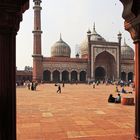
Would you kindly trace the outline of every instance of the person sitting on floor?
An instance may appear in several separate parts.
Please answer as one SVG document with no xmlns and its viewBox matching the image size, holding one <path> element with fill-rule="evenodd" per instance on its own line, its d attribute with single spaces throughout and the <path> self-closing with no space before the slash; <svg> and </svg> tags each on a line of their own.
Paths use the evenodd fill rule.
<svg viewBox="0 0 140 140">
<path fill-rule="evenodd" d="M 116 92 L 119 92 L 118 87 L 117 85 L 116 88 Z"/>
<path fill-rule="evenodd" d="M 108 102 L 114 103 L 115 101 L 115 99 L 111 93 L 108 99 Z"/>
<path fill-rule="evenodd" d="M 121 103 L 121 97 L 119 93 L 118 95 L 115 99 L 115 103 Z"/>
<path fill-rule="evenodd" d="M 123 87 L 121 92 L 123 93 L 126 93 L 126 91 Z"/>
</svg>

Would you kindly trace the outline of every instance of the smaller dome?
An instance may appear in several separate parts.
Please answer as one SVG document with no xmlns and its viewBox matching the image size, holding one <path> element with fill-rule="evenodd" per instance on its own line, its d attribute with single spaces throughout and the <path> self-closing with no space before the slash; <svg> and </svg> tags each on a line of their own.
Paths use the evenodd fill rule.
<svg viewBox="0 0 140 140">
<path fill-rule="evenodd" d="M 105 42 L 106 41 L 102 36 L 97 33 L 95 28 L 95 24 L 94 22 L 93 31 L 91 33 L 91 39 L 90 37 L 91 41 Z M 81 56 L 83 57 L 87 57 L 88 55 L 88 41 L 87 36 L 84 41 L 83 39 L 83 43 L 82 41 L 80 49 L 81 51 Z M 90 33 L 90 30 L 87 32 Z"/>
<path fill-rule="evenodd" d="M 71 50 L 68 44 L 62 40 L 61 35 L 60 36 L 60 40 L 55 43 L 51 48 L 51 56 L 54 57 L 70 57 L 71 51 Z"/>
<path fill-rule="evenodd" d="M 95 28 L 95 24 L 94 22 L 93 30 L 91 34 L 91 40 L 94 41 L 106 41 L 103 37 L 96 32 Z"/>
<path fill-rule="evenodd" d="M 124 60 L 133 60 L 134 58 L 134 51 L 131 47 L 127 45 L 125 41 L 124 40 L 124 45 L 121 46 L 121 59 Z"/>
<path fill-rule="evenodd" d="M 87 38 L 84 40 L 83 41 L 80 46 L 81 46 L 80 49 L 81 55 L 82 57 L 86 57 L 87 59 L 88 55 L 88 39 Z"/>
</svg>

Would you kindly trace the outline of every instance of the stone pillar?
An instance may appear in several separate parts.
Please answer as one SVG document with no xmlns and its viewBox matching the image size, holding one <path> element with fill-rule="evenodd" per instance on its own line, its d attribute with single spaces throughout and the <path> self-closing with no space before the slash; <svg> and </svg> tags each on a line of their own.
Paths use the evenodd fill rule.
<svg viewBox="0 0 140 140">
<path fill-rule="evenodd" d="M 16 140 L 16 86 L 15 82 L 16 72 L 16 36 L 17 32 L 19 29 L 19 24 L 22 19 L 22 14 L 28 7 L 28 1 L 20 0 L 17 3 L 17 0 L 13 1 L 13 0 L 4 1 L 0 0 L 0 140 Z"/>
<path fill-rule="evenodd" d="M 78 71 L 77 76 L 77 80 L 80 81 L 80 73 Z"/>
<path fill-rule="evenodd" d="M 42 64 L 43 58 L 41 50 L 41 33 L 42 35 L 41 26 L 41 9 L 42 9 L 40 5 L 41 4 L 41 0 L 33 0 L 35 5 L 34 4 L 33 10 L 34 8 L 34 24 L 33 39 L 33 56 L 32 54 L 33 60 L 33 81 L 37 81 L 40 82 L 43 78 L 43 66 Z"/>
<path fill-rule="evenodd" d="M 69 80 L 71 83 L 71 72 L 69 72 Z"/>
<path fill-rule="evenodd" d="M 140 9 L 140 1 L 138 0 L 131 0 L 127 1 L 125 0 L 121 0 L 122 3 L 124 7 L 123 15 L 122 15 L 125 20 L 125 21 L 124 25 L 126 30 L 130 32 L 131 36 L 134 41 L 135 47 L 135 82 L 134 80 L 135 84 L 135 138 L 138 140 L 140 140 Z"/>
<path fill-rule="evenodd" d="M 126 73 L 126 82 L 128 82 L 128 73 Z"/>
<path fill-rule="evenodd" d="M 135 123 L 135 135 L 138 140 L 140 140 L 140 37 L 139 40 L 138 40 L 134 42 L 135 44 L 135 88 L 136 86 L 135 91 L 135 103 L 136 101 L 135 110 L 135 120 L 136 118 Z M 139 26 L 140 28 L 140 25 Z"/>
<path fill-rule="evenodd" d="M 88 41 L 88 63 L 87 76 L 87 80 L 90 81 L 91 77 L 91 43 L 90 42 L 91 32 L 90 29 L 87 33 Z"/>
<path fill-rule="evenodd" d="M 60 72 L 60 82 L 62 82 L 62 72 Z"/>
<path fill-rule="evenodd" d="M 53 79 L 53 72 L 51 72 L 51 79 L 50 79 L 52 83 Z"/>
</svg>

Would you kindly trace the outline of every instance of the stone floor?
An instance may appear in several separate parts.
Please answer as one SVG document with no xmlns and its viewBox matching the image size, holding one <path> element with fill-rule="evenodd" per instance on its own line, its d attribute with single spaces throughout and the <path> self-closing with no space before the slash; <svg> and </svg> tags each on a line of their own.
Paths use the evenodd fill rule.
<svg viewBox="0 0 140 140">
<path fill-rule="evenodd" d="M 98 85 L 94 90 L 91 85 L 81 84 L 75 85 L 65 84 L 61 94 L 56 94 L 57 87 L 52 84 L 45 84 L 37 86 L 37 91 L 31 91 L 26 88 L 17 88 L 17 140 L 134 140 L 134 106 L 128 106 L 120 104 L 108 103 L 107 100 L 110 93 L 113 93 L 114 96 L 116 96 L 115 90 L 115 86 Z M 132 95 L 121 95 L 124 96 L 134 96 L 134 92 Z M 126 90 L 132 91 L 131 87 Z"/>
</svg>

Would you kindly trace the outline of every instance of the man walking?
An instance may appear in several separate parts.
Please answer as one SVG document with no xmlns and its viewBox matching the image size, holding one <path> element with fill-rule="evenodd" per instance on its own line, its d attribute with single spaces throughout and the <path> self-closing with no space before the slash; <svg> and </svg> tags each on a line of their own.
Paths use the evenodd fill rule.
<svg viewBox="0 0 140 140">
<path fill-rule="evenodd" d="M 57 93 L 61 93 L 61 88 L 60 84 L 58 84 L 58 88 Z"/>
</svg>

